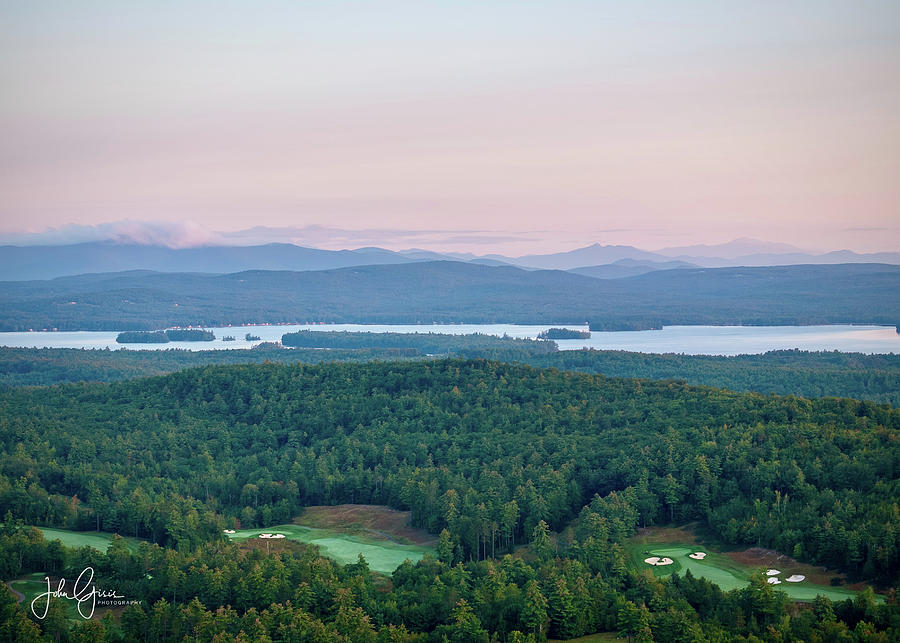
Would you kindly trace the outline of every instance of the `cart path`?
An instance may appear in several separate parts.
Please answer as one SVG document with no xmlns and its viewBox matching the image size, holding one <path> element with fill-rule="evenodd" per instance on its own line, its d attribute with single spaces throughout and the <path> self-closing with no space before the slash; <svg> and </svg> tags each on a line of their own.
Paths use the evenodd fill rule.
<svg viewBox="0 0 900 643">
<path fill-rule="evenodd" d="M 12 587 L 11 581 L 6 583 L 6 585 L 13 593 L 17 599 L 17 603 L 21 603 L 25 599 L 25 595 Z"/>
</svg>

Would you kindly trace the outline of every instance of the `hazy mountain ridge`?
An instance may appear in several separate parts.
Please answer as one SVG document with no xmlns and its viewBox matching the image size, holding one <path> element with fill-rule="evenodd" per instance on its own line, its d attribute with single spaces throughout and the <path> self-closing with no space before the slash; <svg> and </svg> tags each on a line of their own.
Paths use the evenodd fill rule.
<svg viewBox="0 0 900 643">
<path fill-rule="evenodd" d="M 177 272 L 230 273 L 251 269 L 274 270 L 324 270 L 364 264 L 406 263 L 419 260 L 378 248 L 332 251 L 280 243 L 252 246 L 210 246 L 175 249 L 162 246 L 100 242 L 92 242 L 65 246 L 0 246 L 0 273 L 7 279 L 21 280 L 48 279 L 67 275 L 138 270 Z"/>
<path fill-rule="evenodd" d="M 7 281 L 42 280 L 71 275 L 139 270 L 176 273 L 187 272 L 225 274 L 249 270 L 288 270 L 292 271 L 325 270 L 364 265 L 385 265 L 447 260 L 495 266 L 507 265 L 531 269 L 550 269 L 582 271 L 597 266 L 607 266 L 624 261 L 641 262 L 642 266 L 656 270 L 674 268 L 673 261 L 705 267 L 756 266 L 866 262 L 900 264 L 900 253 L 860 254 L 845 250 L 816 255 L 800 253 L 757 253 L 733 257 L 712 255 L 719 250 L 771 249 L 791 246 L 744 240 L 738 240 L 719 246 L 695 246 L 652 252 L 628 246 L 595 244 L 567 252 L 513 257 L 492 254 L 477 256 L 466 253 L 442 253 L 421 249 L 394 251 L 376 247 L 367 247 L 350 250 L 326 250 L 283 243 L 248 246 L 204 246 L 184 248 L 105 241 L 56 246 L 0 246 L 0 276 Z M 599 278 L 620 278 L 639 274 L 638 270 L 625 270 L 620 263 L 617 268 L 592 271 Z M 683 254 L 674 258 L 662 252 L 688 250 L 697 249 L 698 255 Z"/>
<path fill-rule="evenodd" d="M 799 325 L 825 323 L 875 323 L 895 325 L 900 318 L 900 267 L 878 264 L 811 265 L 761 268 L 683 268 L 655 271 L 633 277 L 603 280 L 562 271 L 530 271 L 508 266 L 492 267 L 460 262 L 425 262 L 408 264 L 359 266 L 323 271 L 248 271 L 223 275 L 164 273 L 128 273 L 104 276 L 69 277 L 50 281 L 0 282 L 0 330 L 57 328 L 61 330 L 117 330 L 152 329 L 175 325 L 221 325 L 255 322 L 417 323 L 448 322 L 493 323 L 586 323 L 597 329 L 645 329 L 677 324 Z"/>
<path fill-rule="evenodd" d="M 643 262 L 647 265 L 660 264 L 676 261 L 711 268 L 750 266 L 762 267 L 767 266 L 815 264 L 830 265 L 844 263 L 880 263 L 900 265 L 900 252 L 867 253 L 862 254 L 847 250 L 839 250 L 821 254 L 812 254 L 800 252 L 779 253 L 771 252 L 759 252 L 734 256 L 707 254 L 712 251 L 721 250 L 747 249 L 755 247 L 748 242 L 735 245 L 727 244 L 720 246 L 694 246 L 699 254 L 663 254 L 664 251 L 651 252 L 628 246 L 605 246 L 596 244 L 568 252 L 545 255 L 532 255 L 505 259 L 509 263 L 523 267 L 569 270 L 601 265 L 610 265 L 622 260 L 633 260 Z M 770 248 L 776 244 L 760 243 L 759 248 Z"/>
<path fill-rule="evenodd" d="M 735 258 L 757 254 L 807 254 L 801 249 L 788 243 L 762 241 L 743 237 L 721 244 L 697 244 L 686 246 L 664 248 L 656 251 L 659 255 L 675 257 L 682 256 L 720 258 Z"/>
<path fill-rule="evenodd" d="M 685 268 L 697 268 L 696 264 L 676 260 L 661 262 L 625 258 L 608 264 L 581 267 L 568 270 L 569 272 L 600 279 L 615 279 L 635 276 L 658 270 L 667 270 Z"/>
</svg>

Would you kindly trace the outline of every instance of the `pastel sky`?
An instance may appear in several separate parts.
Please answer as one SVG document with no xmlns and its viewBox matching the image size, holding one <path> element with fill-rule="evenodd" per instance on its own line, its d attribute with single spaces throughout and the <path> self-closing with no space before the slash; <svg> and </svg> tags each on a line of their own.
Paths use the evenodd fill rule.
<svg viewBox="0 0 900 643">
<path fill-rule="evenodd" d="M 184 244 L 200 243 L 252 227 L 350 231 L 345 235 L 318 235 L 318 247 L 353 247 L 371 230 L 383 247 L 514 253 L 565 250 L 595 242 L 630 244 L 649 249 L 750 237 L 812 249 L 900 250 L 900 2 L 860 0 L 569 2 L 406 2 L 184 1 L 0 0 L 0 234 L 107 228 L 114 222 L 150 222 L 184 231 Z"/>
</svg>

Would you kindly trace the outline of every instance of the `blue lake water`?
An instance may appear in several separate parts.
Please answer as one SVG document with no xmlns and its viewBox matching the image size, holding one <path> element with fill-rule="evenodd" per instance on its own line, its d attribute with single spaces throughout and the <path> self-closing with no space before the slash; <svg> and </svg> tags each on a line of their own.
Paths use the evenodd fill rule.
<svg viewBox="0 0 900 643">
<path fill-rule="evenodd" d="M 873 353 L 900 353 L 900 336 L 893 327 L 865 325 L 829 325 L 825 326 L 670 326 L 656 331 L 593 332 L 589 340 L 556 340 L 561 350 L 575 350 L 583 347 L 651 353 L 673 353 L 723 355 L 750 354 L 782 349 L 791 349 Z M 282 334 L 300 330 L 467 334 L 476 333 L 534 339 L 538 333 L 551 327 L 562 327 L 585 330 L 583 326 L 557 325 L 466 324 L 443 325 L 379 325 L 331 324 L 327 325 L 281 325 L 211 328 L 217 339 L 212 342 L 172 342 L 164 344 L 119 344 L 115 343 L 117 332 L 0 332 L 0 345 L 14 347 L 56 347 L 63 348 L 153 350 L 177 349 L 198 350 L 225 349 L 246 349 L 260 342 L 248 342 L 244 338 L 247 333 L 259 336 L 261 341 L 280 341 Z M 226 342 L 221 339 L 229 335 L 234 336 L 236 341 Z"/>
</svg>

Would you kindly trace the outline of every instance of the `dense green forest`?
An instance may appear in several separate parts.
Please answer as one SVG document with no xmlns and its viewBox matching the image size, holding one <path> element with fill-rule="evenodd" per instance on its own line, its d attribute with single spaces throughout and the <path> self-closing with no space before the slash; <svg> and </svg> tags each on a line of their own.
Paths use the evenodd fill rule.
<svg viewBox="0 0 900 643">
<path fill-rule="evenodd" d="M 27 643 L 35 641 L 303 641 L 318 643 L 423 643 L 448 641 L 538 643 L 548 635 L 565 639 L 588 632 L 613 631 L 630 641 L 692 642 L 705 641 L 832 641 L 890 643 L 900 631 L 900 614 L 896 603 L 877 604 L 869 591 L 839 603 L 820 596 L 808 607 L 792 605 L 759 575 L 746 588 L 723 593 L 717 586 L 688 574 L 661 580 L 626 570 L 617 555 L 610 569 L 595 573 L 586 562 L 581 541 L 547 548 L 546 533 L 538 527 L 527 555 L 450 564 L 447 557 L 402 564 L 387 585 L 372 578 L 364 559 L 344 567 L 317 555 L 316 549 L 295 542 L 269 555 L 221 541 L 187 549 L 167 549 L 144 543 L 133 553 L 121 538 L 114 538 L 105 554 L 86 547 L 77 550 L 46 542 L 38 530 L 7 522 L 0 530 L 0 559 L 4 578 L 32 570 L 73 579 L 90 565 L 102 581 L 125 598 L 140 597 L 140 604 L 126 606 L 118 619 L 108 614 L 98 621 L 67 620 L 60 600 L 52 600 L 39 628 L 5 585 L 0 587 L 0 640 Z"/>
<path fill-rule="evenodd" d="M 562 351 L 547 356 L 537 355 L 522 361 L 534 366 L 604 374 L 611 377 L 623 377 L 657 379 L 680 379 L 692 384 L 714 386 L 735 390 L 809 397 L 849 397 L 900 406 L 900 355 L 829 352 L 811 352 L 795 350 L 782 350 L 753 355 L 721 356 L 640 353 L 621 351 L 578 350 Z"/>
<path fill-rule="evenodd" d="M 423 358 L 417 349 L 362 349 L 346 350 L 286 349 L 267 344 L 244 350 L 220 350 L 192 351 L 177 349 L 155 350 L 91 350 L 60 348 L 16 348 L 0 347 L 0 388 L 23 386 L 44 386 L 70 382 L 108 382 L 169 373 L 199 366 L 218 364 L 247 364 L 271 362 L 287 363 L 356 362 L 380 360 L 391 361 Z"/>
<path fill-rule="evenodd" d="M 629 278 L 602 280 L 562 271 L 545 270 L 529 271 L 507 266 L 496 267 L 445 261 L 381 265 L 304 272 L 251 271 L 225 275 L 134 272 L 82 275 L 44 281 L 0 282 L 0 330 L 149 330 L 174 326 L 222 326 L 254 322 L 425 323 L 435 322 L 589 324 L 593 330 L 646 329 L 678 324 L 795 325 L 838 323 L 897 324 L 900 317 L 900 265 L 864 264 L 661 270 Z"/>
<path fill-rule="evenodd" d="M 555 342 L 495 336 L 477 333 L 464 335 L 457 335 L 434 333 L 407 333 L 341 332 L 305 330 L 293 333 L 287 333 L 282 336 L 282 344 L 289 347 L 342 349 L 377 348 L 414 348 L 422 355 L 457 355 L 461 353 L 486 357 L 496 354 L 506 357 L 518 356 L 522 358 L 558 352 L 558 348 Z"/>
<path fill-rule="evenodd" d="M 283 611 L 259 620 L 266 633 L 300 617 L 340 630 L 342 604 L 374 629 L 392 624 L 433 637 L 457 629 L 488 630 L 512 641 L 512 632 L 566 636 L 606 629 L 674 641 L 664 633 L 688 627 L 691 640 L 786 631 L 786 640 L 822 621 L 785 610 L 784 597 L 762 582 L 727 595 L 694 578 L 657 582 L 627 570 L 621 545 L 639 526 L 696 519 L 727 543 L 770 547 L 884 586 L 893 586 L 900 575 L 899 447 L 900 411 L 866 402 L 744 394 L 671 382 L 617 379 L 486 361 L 443 360 L 396 363 L 214 366 L 134 381 L 10 390 L 0 395 L 0 511 L 31 524 L 104 529 L 145 538 L 168 549 L 166 569 L 183 565 L 183 573 L 151 574 L 158 584 L 146 595 L 164 597 L 167 622 L 245 628 L 247 609 Z M 439 560 L 401 567 L 394 575 L 391 590 L 373 601 L 330 563 L 335 580 L 329 592 L 312 576 L 279 571 L 284 583 L 254 601 L 239 602 L 222 558 L 239 558 L 220 541 L 223 527 L 270 525 L 290 520 L 305 505 L 346 503 L 381 503 L 412 511 L 413 523 L 440 535 Z M 832 606 L 821 600 L 825 613 L 849 610 L 843 627 L 897 628 L 896 606 Z M 274 570 L 291 568 L 291 557 L 253 559 L 240 564 L 241 575 L 264 584 Z M 24 555 L 11 556 L 7 577 L 27 569 Z M 503 558 L 523 542 L 532 542 L 526 558 Z M 304 577 L 308 587 L 291 607 L 274 605 L 301 590 Z M 133 558 L 142 575 L 149 564 L 148 552 Z M 154 617 L 146 612 L 134 620 L 145 628 Z M 230 603 L 229 617 L 215 609 Z"/>
<path fill-rule="evenodd" d="M 684 380 L 691 384 L 710 385 L 733 390 L 813 397 L 849 397 L 900 406 L 900 355 L 868 355 L 856 353 L 785 351 L 728 357 L 638 353 L 618 351 L 553 351 L 553 342 L 524 342 L 507 338 L 481 336 L 409 334 L 401 343 L 395 334 L 356 333 L 343 336 L 355 342 L 357 336 L 367 340 L 360 343 L 361 348 L 320 350 L 295 348 L 287 350 L 264 346 L 248 350 L 202 351 L 165 350 L 161 351 L 0 348 L 0 387 L 44 385 L 83 381 L 111 381 L 172 372 L 201 365 L 274 362 L 287 363 L 319 363 L 325 361 L 352 361 L 424 359 L 428 353 L 526 363 L 535 366 L 604 374 L 608 376 Z M 396 346 L 411 340 L 419 341 L 402 349 Z"/>
</svg>

